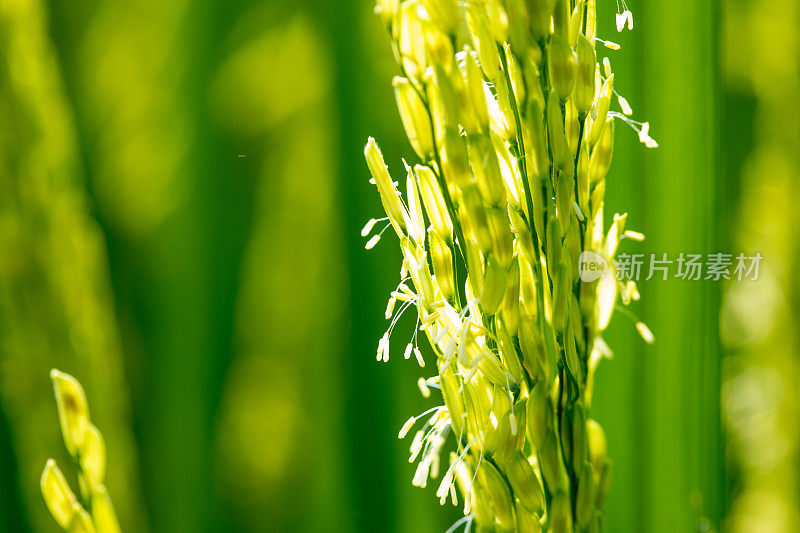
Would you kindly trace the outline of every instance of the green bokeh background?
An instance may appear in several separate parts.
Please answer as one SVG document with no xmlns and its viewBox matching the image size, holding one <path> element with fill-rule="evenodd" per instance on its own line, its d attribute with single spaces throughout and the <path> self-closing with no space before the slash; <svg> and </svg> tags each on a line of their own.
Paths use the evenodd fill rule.
<svg viewBox="0 0 800 533">
<path fill-rule="evenodd" d="M 381 210 L 361 155 L 367 136 L 376 136 L 393 172 L 413 153 L 402 135 L 390 84 L 395 65 L 383 29 L 368 0 L 1 0 L 0 5 L 0 340 L 0 532 L 57 531 L 37 492 L 38 475 L 49 455 L 66 464 L 47 374 L 53 366 L 79 377 L 87 390 L 96 423 L 109 439 L 109 485 L 127 531 L 170 532 L 353 531 L 442 532 L 460 515 L 457 509 L 439 506 L 432 492 L 410 487 L 414 469 L 396 432 L 409 415 L 427 408 L 415 388 L 420 369 L 399 357 L 378 365 L 374 357 L 387 295 L 399 276 L 399 253 L 388 239 L 368 254 L 358 231 Z M 623 44 L 620 52 L 610 52 L 619 90 L 633 105 L 637 118 L 650 120 L 659 150 L 645 150 L 633 131 L 619 127 L 605 211 L 629 212 L 628 226 L 647 234 L 645 243 L 621 251 L 676 254 L 730 250 L 741 160 L 752 144 L 752 102 L 733 97 L 719 76 L 721 6 L 715 1 L 680 0 L 653 2 L 630 0 L 637 30 L 618 35 L 614 29 L 615 2 L 599 2 L 600 33 Z M 616 472 L 607 505 L 607 532 L 671 533 L 719 528 L 732 488 L 725 470 L 720 404 L 719 306 L 723 285 L 709 282 L 642 282 L 642 300 L 632 308 L 654 331 L 658 343 L 646 347 L 626 317 L 618 315 L 607 338 L 616 355 L 597 374 L 594 415 L 606 429 Z"/>
</svg>

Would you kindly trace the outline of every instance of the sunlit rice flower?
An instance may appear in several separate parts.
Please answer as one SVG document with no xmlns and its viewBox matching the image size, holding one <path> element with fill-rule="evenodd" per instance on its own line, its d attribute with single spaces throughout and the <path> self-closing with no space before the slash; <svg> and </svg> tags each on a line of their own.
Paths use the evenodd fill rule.
<svg viewBox="0 0 800 533">
<path fill-rule="evenodd" d="M 91 423 L 85 394 L 79 382 L 73 377 L 54 369 L 51 373 L 64 443 L 79 472 L 79 498 L 73 491 L 53 459 L 47 461 L 41 480 L 41 490 L 45 501 L 52 515 L 61 528 L 72 533 L 119 533 L 120 529 L 116 515 L 104 484 L 106 461 L 106 454 L 104 440 L 98 429 Z"/>
<path fill-rule="evenodd" d="M 658 146 L 649 134 L 649 123 L 633 121 L 630 103 L 614 91 L 614 77 L 609 60 L 598 65 L 595 42 L 616 50 L 620 47 L 595 35 L 596 3 L 559 0 L 474 0 L 382 0 L 376 9 L 389 31 L 399 71 L 393 83 L 402 123 L 419 164 L 405 166 L 405 195 L 399 191 L 374 138 L 367 142 L 364 155 L 389 222 L 376 234 L 377 219 L 369 220 L 362 233 L 371 249 L 385 230 L 392 226 L 403 254 L 401 279 L 385 310 L 390 325 L 378 343 L 377 360 L 389 361 L 392 335 L 401 314 L 413 308 L 418 319 L 404 356 L 426 366 L 417 335 L 424 334 L 435 357 L 435 375 L 417 382 L 424 397 L 441 398 L 442 404 L 408 420 L 398 432 L 401 439 L 417 427 L 410 449 L 410 462 L 419 461 L 412 483 L 420 488 L 439 475 L 440 454 L 447 449 L 449 464 L 436 488 L 440 503 L 462 501 L 466 518 L 455 526 L 522 531 L 599 531 L 611 467 L 601 427 L 589 417 L 594 372 L 599 361 L 612 353 L 601 337 L 620 299 L 625 304 L 639 298 L 636 285 L 617 281 L 611 273 L 590 283 L 579 280 L 580 253 L 590 251 L 612 261 L 621 239 L 643 240 L 642 234 L 625 230 L 626 215 L 616 215 L 606 229 L 603 210 L 606 180 L 612 157 L 616 119 L 632 127 L 648 147 Z M 617 24 L 632 30 L 634 18 L 623 1 Z M 655 339 L 645 324 L 636 319 L 636 328 L 648 343 Z M 623 113 L 609 109 L 615 96 Z"/>
</svg>

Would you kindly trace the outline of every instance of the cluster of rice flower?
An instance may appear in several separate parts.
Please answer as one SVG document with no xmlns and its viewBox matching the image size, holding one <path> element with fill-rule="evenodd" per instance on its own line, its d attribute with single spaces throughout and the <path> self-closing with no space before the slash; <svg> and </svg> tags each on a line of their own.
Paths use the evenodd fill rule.
<svg viewBox="0 0 800 533">
<path fill-rule="evenodd" d="M 389 31 L 400 72 L 393 83 L 401 120 L 419 163 L 405 164 L 405 196 L 401 195 L 373 138 L 365 147 L 366 160 L 386 214 L 384 227 L 366 242 L 371 249 L 390 226 L 397 235 L 403 255 L 400 284 L 391 294 L 385 315 L 392 323 L 378 343 L 377 360 L 389 361 L 392 334 L 401 314 L 412 307 L 418 314 L 417 326 L 404 355 L 436 373 L 419 381 L 422 394 L 430 398 L 432 388 L 440 390 L 442 404 L 408 420 L 399 433 L 402 439 L 414 429 L 410 461 L 419 461 L 412 484 L 423 487 L 437 478 L 439 501 L 463 502 L 466 527 L 506 531 L 599 531 L 611 467 L 601 426 L 589 418 L 595 367 L 611 351 L 601 337 L 618 303 L 639 298 L 634 282 L 619 283 L 612 270 L 592 282 L 580 282 L 578 265 L 582 251 L 593 251 L 610 265 L 622 237 L 641 238 L 641 234 L 625 231 L 626 215 L 615 215 L 609 227 L 604 227 L 603 202 L 614 141 L 615 119 L 633 126 L 646 146 L 654 147 L 648 124 L 632 121 L 629 103 L 616 95 L 610 63 L 597 64 L 596 42 L 618 50 L 614 43 L 597 39 L 595 1 L 541 0 L 406 0 L 381 0 L 376 9 Z M 419 332 L 426 334 L 436 361 L 426 361 L 417 341 Z M 633 26 L 633 19 L 626 7 L 618 26 Z M 379 221 L 372 219 L 361 233 L 368 238 Z M 652 334 L 639 322 L 638 329 L 651 342 Z M 616 101 L 622 113 L 610 109 Z"/>
<path fill-rule="evenodd" d="M 73 377 L 54 369 L 51 373 L 57 403 L 62 435 L 66 447 L 78 470 L 80 498 L 76 497 L 65 477 L 52 458 L 47 461 L 41 480 L 41 488 L 44 499 L 52 515 L 61 528 L 71 533 L 119 533 L 120 529 L 116 515 L 104 484 L 106 465 L 105 443 L 100 432 L 91 422 L 85 393 L 79 382 Z"/>
</svg>

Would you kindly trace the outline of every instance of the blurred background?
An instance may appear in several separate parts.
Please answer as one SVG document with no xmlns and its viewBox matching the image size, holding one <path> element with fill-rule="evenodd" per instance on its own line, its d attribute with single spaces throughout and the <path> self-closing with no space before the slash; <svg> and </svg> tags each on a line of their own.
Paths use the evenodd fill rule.
<svg viewBox="0 0 800 533">
<path fill-rule="evenodd" d="M 426 408 L 416 389 L 417 366 L 395 357 L 388 366 L 374 363 L 387 294 L 395 286 L 401 256 L 389 240 L 365 253 L 359 229 L 381 210 L 361 155 L 367 136 L 376 136 L 393 171 L 412 153 L 397 116 L 390 81 L 396 72 L 387 37 L 368 0 L 0 0 L 0 532 L 56 532 L 38 490 L 39 475 L 48 456 L 68 466 L 47 371 L 53 366 L 77 376 L 87 390 L 93 418 L 106 437 L 110 458 L 108 485 L 126 532 L 362 531 L 444 532 L 461 511 L 438 505 L 433 489 L 412 488 L 405 443 L 394 438 L 407 417 Z M 633 131 L 619 127 L 606 211 L 629 211 L 628 226 L 648 235 L 644 244 L 622 252 L 666 253 L 759 252 L 764 256 L 758 283 L 675 282 L 645 282 L 633 311 L 650 325 L 658 342 L 646 347 L 626 317 L 618 314 L 607 340 L 617 354 L 598 371 L 593 412 L 606 430 L 615 470 L 606 523 L 608 532 L 798 532 L 800 377 L 797 263 L 800 257 L 796 200 L 800 191 L 800 52 L 797 0 L 631 1 L 636 31 L 616 34 L 613 1 L 597 2 L 602 35 L 623 45 L 610 55 L 620 90 L 661 147 L 645 151 Z"/>
</svg>

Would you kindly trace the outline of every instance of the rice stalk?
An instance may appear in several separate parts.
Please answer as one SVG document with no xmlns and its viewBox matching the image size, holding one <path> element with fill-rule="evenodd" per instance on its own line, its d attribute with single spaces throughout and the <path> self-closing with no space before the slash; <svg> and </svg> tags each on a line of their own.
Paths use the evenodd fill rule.
<svg viewBox="0 0 800 533">
<path fill-rule="evenodd" d="M 726 455 L 731 489 L 729 509 L 723 530 L 735 533 L 754 531 L 785 533 L 800 531 L 800 397 L 797 386 L 800 376 L 800 340 L 797 325 L 800 320 L 800 286 L 796 272 L 800 263 L 800 240 L 797 233 L 800 221 L 794 202 L 800 193 L 800 141 L 796 127 L 800 106 L 796 97 L 800 88 L 800 48 L 797 43 L 799 5 L 791 0 L 761 0 L 744 3 L 725 1 L 722 49 L 724 81 L 737 97 L 735 111 L 741 114 L 741 101 L 754 101 L 753 146 L 742 162 L 740 204 L 736 210 L 733 238 L 736 248 L 765 257 L 757 280 L 729 283 L 722 304 L 721 338 L 728 352 L 722 364 L 722 413 L 727 431 Z"/>
<path fill-rule="evenodd" d="M 387 217 L 365 225 L 366 248 L 373 248 L 389 228 L 397 235 L 403 255 L 400 280 L 387 305 L 386 316 L 392 322 L 378 343 L 377 360 L 388 361 L 396 322 L 407 309 L 415 309 L 418 324 L 403 354 L 423 367 L 435 366 L 435 374 L 418 382 L 423 395 L 441 397 L 441 404 L 408 420 L 399 433 L 401 439 L 416 429 L 410 448 L 412 462 L 418 462 L 413 484 L 422 488 L 442 474 L 436 493 L 442 503 L 463 501 L 465 518 L 454 526 L 503 531 L 601 531 L 603 503 L 612 473 L 602 428 L 590 416 L 594 372 L 600 360 L 612 353 L 602 338 L 619 299 L 624 305 L 639 297 L 634 282 L 620 283 L 614 274 L 613 258 L 625 231 L 626 215 L 615 215 L 606 227 L 603 211 L 607 175 L 612 157 L 616 121 L 633 126 L 644 145 L 655 147 L 648 124 L 632 121 L 630 105 L 614 91 L 614 76 L 608 59 L 598 65 L 596 42 L 618 50 L 614 43 L 596 38 L 596 2 L 557 0 L 494 0 L 459 2 L 452 0 L 380 0 L 375 8 L 389 32 L 400 73 L 393 81 L 400 116 L 418 163 L 405 165 L 405 195 L 400 194 L 374 138 L 365 147 L 366 160 Z M 597 279 L 581 282 L 579 260 L 583 251 L 595 252 L 609 268 Z M 618 29 L 633 28 L 633 17 L 627 9 L 618 15 Z M 418 340 L 422 331 L 436 358 L 426 360 Z M 641 322 L 636 327 L 649 342 L 653 336 Z"/>
<path fill-rule="evenodd" d="M 22 506 L 33 531 L 45 531 L 51 521 L 41 506 L 38 482 L 42 458 L 57 445 L 57 436 L 47 418 L 51 407 L 43 390 L 48 387 L 46 370 L 56 366 L 80 368 L 85 382 L 92 383 L 92 398 L 102 398 L 93 413 L 116 457 L 108 469 L 120 517 L 135 530 L 144 530 L 146 519 L 139 488 L 138 461 L 130 423 L 130 406 L 124 374 L 119 329 L 114 310 L 105 241 L 102 229 L 92 215 L 92 203 L 85 188 L 76 124 L 61 74 L 60 53 L 51 38 L 47 3 L 40 0 L 3 0 L 0 4 L 0 114 L 4 119 L 0 140 L 0 360 L 0 407 L 8 421 L 9 445 L 14 453 Z"/>
</svg>

